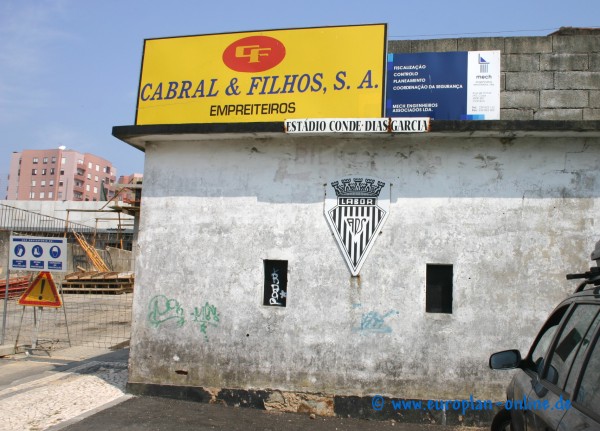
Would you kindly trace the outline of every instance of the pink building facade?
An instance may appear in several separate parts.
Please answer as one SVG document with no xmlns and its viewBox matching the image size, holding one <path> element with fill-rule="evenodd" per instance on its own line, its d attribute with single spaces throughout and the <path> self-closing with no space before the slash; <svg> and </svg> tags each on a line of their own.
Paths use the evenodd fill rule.
<svg viewBox="0 0 600 431">
<path fill-rule="evenodd" d="M 59 148 L 47 150 L 25 150 L 21 152 L 14 152 L 11 159 L 6 199 L 11 200 L 42 200 L 97 201 L 110 199 L 114 195 L 116 174 L 116 170 L 109 161 L 89 153 L 84 154 L 73 150 Z"/>
</svg>

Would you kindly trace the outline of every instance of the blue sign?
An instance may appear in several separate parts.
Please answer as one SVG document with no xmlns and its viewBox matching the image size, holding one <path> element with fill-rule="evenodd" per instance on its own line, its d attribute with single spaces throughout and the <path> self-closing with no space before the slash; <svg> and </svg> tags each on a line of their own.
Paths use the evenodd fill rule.
<svg viewBox="0 0 600 431">
<path fill-rule="evenodd" d="M 62 271 L 63 267 L 63 266 L 62 262 L 49 261 L 48 264 L 48 270 Z"/>
<path fill-rule="evenodd" d="M 20 257 L 24 256 L 25 252 L 25 248 L 23 245 L 19 244 L 14 248 L 15 256 Z"/>
<path fill-rule="evenodd" d="M 16 269 L 25 269 L 26 267 L 26 260 L 18 260 L 14 259 L 13 261 L 12 259 L 12 267 Z"/>
<path fill-rule="evenodd" d="M 29 266 L 32 269 L 39 269 L 43 270 L 44 268 L 44 261 L 42 260 L 31 260 Z"/>
<path fill-rule="evenodd" d="M 55 259 L 61 256 L 61 251 L 59 247 L 57 246 L 52 246 L 49 252 L 51 257 Z"/>
<path fill-rule="evenodd" d="M 386 97 L 386 117 L 428 117 L 438 120 L 484 120 L 500 118 L 500 51 L 478 51 L 476 52 L 439 52 L 404 54 L 388 54 Z"/>
<path fill-rule="evenodd" d="M 66 238 L 50 237 L 18 236 L 11 235 L 10 239 L 9 254 L 9 269 L 28 270 L 35 270 L 58 271 L 63 272 L 67 271 L 67 257 L 68 251 Z"/>
<path fill-rule="evenodd" d="M 429 117 L 439 120 L 447 120 L 460 119 L 461 115 L 466 112 L 467 62 L 467 52 L 447 52 L 441 53 L 388 54 L 387 79 L 386 117 Z"/>
<path fill-rule="evenodd" d="M 43 248 L 39 245 L 35 245 L 32 249 L 32 252 L 33 256 L 38 258 L 42 256 L 43 252 Z"/>
</svg>

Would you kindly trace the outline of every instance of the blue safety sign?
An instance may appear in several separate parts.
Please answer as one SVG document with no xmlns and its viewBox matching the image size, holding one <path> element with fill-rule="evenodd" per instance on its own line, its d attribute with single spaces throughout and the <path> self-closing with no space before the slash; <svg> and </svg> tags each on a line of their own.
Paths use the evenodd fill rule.
<svg viewBox="0 0 600 431">
<path fill-rule="evenodd" d="M 52 246 L 50 249 L 50 255 L 52 258 L 56 259 L 61 256 L 61 251 L 59 247 L 55 246 Z"/>
<path fill-rule="evenodd" d="M 67 242 L 66 238 L 45 237 L 11 236 L 10 241 L 9 269 L 16 270 L 48 271 L 61 272 L 67 271 Z"/>
<path fill-rule="evenodd" d="M 44 270 L 44 261 L 36 260 L 31 260 L 29 263 L 29 267 L 32 269 L 39 270 Z"/>
<path fill-rule="evenodd" d="M 15 256 L 20 257 L 24 256 L 25 252 L 25 248 L 23 245 L 19 244 L 14 248 L 14 250 Z"/>
</svg>

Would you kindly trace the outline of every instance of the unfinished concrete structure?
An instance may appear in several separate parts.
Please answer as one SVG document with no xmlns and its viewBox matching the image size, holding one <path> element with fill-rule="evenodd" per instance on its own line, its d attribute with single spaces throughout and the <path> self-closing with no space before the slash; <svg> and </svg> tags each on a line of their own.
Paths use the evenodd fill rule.
<svg viewBox="0 0 600 431">
<path fill-rule="evenodd" d="M 600 36 L 555 34 L 547 37 L 466 39 L 389 42 L 389 52 L 501 49 L 503 62 L 502 120 L 481 122 L 433 122 L 430 134 L 339 134 L 287 135 L 280 123 L 214 125 L 201 124 L 114 127 L 113 135 L 145 151 L 144 194 L 140 227 L 129 382 L 131 392 L 162 393 L 298 411 L 378 417 L 371 404 L 373 394 L 409 399 L 502 399 L 508 376 L 488 369 L 487 360 L 492 352 L 513 347 L 525 352 L 550 309 L 573 288 L 564 274 L 587 269 L 587 256 L 600 235 L 595 225 L 600 192 Z M 391 182 L 389 217 L 358 277 L 351 277 L 323 213 L 326 183 L 351 175 L 381 178 Z M 266 261 L 287 262 L 287 299 L 285 308 L 263 305 Z M 450 308 L 427 310 L 428 272 L 439 264 L 451 269 Z"/>
</svg>

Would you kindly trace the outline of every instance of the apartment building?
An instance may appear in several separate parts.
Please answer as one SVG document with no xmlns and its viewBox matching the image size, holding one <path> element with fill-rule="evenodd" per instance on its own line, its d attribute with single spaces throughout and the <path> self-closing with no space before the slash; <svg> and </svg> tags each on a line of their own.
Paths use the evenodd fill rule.
<svg viewBox="0 0 600 431">
<path fill-rule="evenodd" d="M 39 150 L 25 150 L 21 152 L 14 152 L 11 159 L 6 199 L 11 200 L 40 200 L 97 201 L 110 199 L 114 194 L 116 174 L 116 170 L 109 161 L 98 156 L 88 153 L 82 153 L 62 147 L 57 149 Z"/>
</svg>

